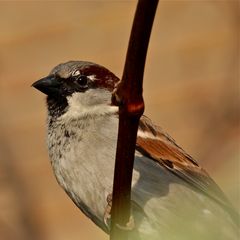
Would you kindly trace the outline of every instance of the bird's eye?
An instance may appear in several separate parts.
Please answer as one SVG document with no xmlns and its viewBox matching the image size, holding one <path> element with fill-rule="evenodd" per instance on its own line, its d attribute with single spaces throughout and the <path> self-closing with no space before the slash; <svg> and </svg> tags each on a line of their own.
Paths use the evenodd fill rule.
<svg viewBox="0 0 240 240">
<path fill-rule="evenodd" d="M 86 88 L 88 85 L 88 77 L 84 75 L 81 75 L 76 78 L 76 82 L 82 87 Z"/>
</svg>

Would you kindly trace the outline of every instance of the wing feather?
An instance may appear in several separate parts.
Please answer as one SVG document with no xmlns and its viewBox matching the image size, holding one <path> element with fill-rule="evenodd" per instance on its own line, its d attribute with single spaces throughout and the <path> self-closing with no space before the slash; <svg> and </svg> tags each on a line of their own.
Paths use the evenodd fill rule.
<svg viewBox="0 0 240 240">
<path fill-rule="evenodd" d="M 211 178 L 203 168 L 189 155 L 180 147 L 176 143 L 167 133 L 163 132 L 161 128 L 153 124 L 150 119 L 144 116 L 140 120 L 137 141 L 136 145 L 136 149 L 143 154 L 153 160 L 157 162 L 169 171 L 180 178 L 187 183 L 196 190 L 199 191 L 214 200 L 228 210 L 233 218 L 236 218 L 236 213 L 233 209 L 232 206 L 224 194 L 215 182 Z"/>
</svg>

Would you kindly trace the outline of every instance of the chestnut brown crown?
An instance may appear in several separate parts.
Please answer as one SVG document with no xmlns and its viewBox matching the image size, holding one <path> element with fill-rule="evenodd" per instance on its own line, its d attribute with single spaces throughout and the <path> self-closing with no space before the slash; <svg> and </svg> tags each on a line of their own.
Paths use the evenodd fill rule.
<svg viewBox="0 0 240 240">
<path fill-rule="evenodd" d="M 100 65 L 91 62 L 79 61 L 70 61 L 65 63 L 62 63 L 53 68 L 49 75 L 35 82 L 34 82 L 32 86 L 50 97 L 55 98 L 65 98 L 75 92 L 84 92 L 89 89 L 98 88 L 104 88 L 112 92 L 115 85 L 119 80 L 114 74 L 104 67 Z"/>
</svg>

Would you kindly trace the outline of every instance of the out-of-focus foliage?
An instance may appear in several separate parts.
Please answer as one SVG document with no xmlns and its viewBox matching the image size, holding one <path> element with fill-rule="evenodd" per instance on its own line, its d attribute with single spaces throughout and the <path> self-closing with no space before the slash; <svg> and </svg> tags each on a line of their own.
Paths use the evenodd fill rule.
<svg viewBox="0 0 240 240">
<path fill-rule="evenodd" d="M 58 186 L 51 171 L 45 144 L 45 124 L 46 112 L 44 104 L 44 96 L 30 87 L 31 83 L 47 74 L 54 65 L 72 59 L 90 60 L 102 64 L 121 76 L 124 60 L 136 2 L 132 1 L 27 2 L 0 2 L 0 128 L 0 235 L 2 240 L 25 239 L 67 240 L 84 239 L 107 239 L 107 236 L 94 226 L 72 203 Z M 201 162 L 204 167 L 221 187 L 237 208 L 239 201 L 239 91 L 239 7 L 237 1 L 160 1 L 151 38 L 145 74 L 144 91 L 146 106 L 145 113 L 172 135 L 180 145 Z"/>
</svg>

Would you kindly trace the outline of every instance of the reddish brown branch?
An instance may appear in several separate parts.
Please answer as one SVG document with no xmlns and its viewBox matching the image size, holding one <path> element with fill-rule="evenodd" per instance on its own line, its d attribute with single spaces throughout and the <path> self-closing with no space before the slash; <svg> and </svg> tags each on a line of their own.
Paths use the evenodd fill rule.
<svg viewBox="0 0 240 240">
<path fill-rule="evenodd" d="M 113 203 L 111 215 L 112 222 L 111 227 L 111 240 L 120 240 L 127 239 L 127 231 L 122 230 L 116 225 L 125 226 L 129 222 L 131 207 L 130 201 L 131 197 L 131 183 L 137 132 L 139 120 L 144 110 L 144 104 L 142 94 L 142 88 L 144 69 L 147 50 L 152 26 L 158 2 L 158 0 L 139 0 L 136 11 L 132 28 L 123 75 L 122 79 L 113 95 L 112 103 L 119 105 L 119 128 L 114 177 L 113 194 Z"/>
</svg>

